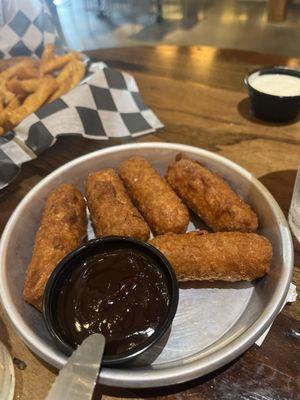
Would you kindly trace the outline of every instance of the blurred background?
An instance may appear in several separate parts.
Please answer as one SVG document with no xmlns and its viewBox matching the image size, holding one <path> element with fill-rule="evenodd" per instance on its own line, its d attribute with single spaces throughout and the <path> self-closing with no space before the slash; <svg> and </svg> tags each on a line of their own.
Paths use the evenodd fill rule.
<svg viewBox="0 0 300 400">
<path fill-rule="evenodd" d="M 281 54 L 291 56 L 300 56 L 300 0 L 166 0 L 54 0 L 64 35 L 69 46 L 78 50 L 85 50 L 106 47 L 112 47 L 154 44 L 158 43 L 182 45 L 209 45 L 221 48 L 234 48 Z"/>
</svg>

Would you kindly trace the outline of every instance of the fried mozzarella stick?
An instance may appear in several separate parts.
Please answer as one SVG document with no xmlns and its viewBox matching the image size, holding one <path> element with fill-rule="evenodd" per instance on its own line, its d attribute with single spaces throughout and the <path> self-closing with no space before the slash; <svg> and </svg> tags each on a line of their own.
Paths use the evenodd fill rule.
<svg viewBox="0 0 300 400">
<path fill-rule="evenodd" d="M 98 172 L 90 173 L 85 184 L 88 207 L 91 214 L 91 218 L 94 230 L 97 237 L 114 235 L 121 236 L 127 236 L 142 240 L 148 240 L 150 235 L 150 231 L 148 226 L 139 212 L 133 205 L 127 194 L 122 182 L 116 172 L 112 169 L 106 169 Z"/>
<path fill-rule="evenodd" d="M 138 156 L 134 156 L 122 162 L 119 169 L 119 175 L 123 181 L 131 199 L 148 223 L 151 229 L 154 234 L 162 234 L 170 232 L 179 233 L 184 233 L 189 222 L 189 214 L 186 207 L 163 178 L 155 171 L 147 160 Z"/>
<path fill-rule="evenodd" d="M 257 217 L 253 210 L 241 199 L 221 177 L 207 169 L 197 162 L 180 155 L 176 157 L 176 161 L 169 166 L 166 173 L 166 180 L 185 203 L 214 231 L 228 231 L 251 232 L 256 230 L 258 226 L 258 222 Z"/>
<path fill-rule="evenodd" d="M 41 311 L 44 289 L 50 275 L 62 258 L 82 243 L 86 236 L 86 208 L 84 199 L 80 192 L 72 185 L 64 184 L 55 189 L 47 199 L 40 226 L 36 234 L 32 258 L 26 273 L 23 294 L 26 301 L 31 304 Z"/>
<path fill-rule="evenodd" d="M 195 232 L 190 232 L 182 235 L 170 234 L 158 236 L 151 240 L 150 243 L 164 254 L 173 266 L 176 275 L 179 280 L 206 280 L 239 281 L 243 280 L 250 281 L 261 277 L 269 272 L 272 255 L 272 248 L 270 242 L 264 237 L 254 233 L 226 232 L 211 233 Z"/>
</svg>

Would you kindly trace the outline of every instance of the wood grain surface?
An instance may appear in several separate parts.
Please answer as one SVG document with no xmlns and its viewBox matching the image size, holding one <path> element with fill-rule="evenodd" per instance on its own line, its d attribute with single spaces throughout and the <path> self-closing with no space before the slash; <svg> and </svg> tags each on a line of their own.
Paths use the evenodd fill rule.
<svg viewBox="0 0 300 400">
<path fill-rule="evenodd" d="M 130 72 L 136 79 L 144 100 L 165 124 L 165 129 L 155 134 L 143 136 L 135 141 L 161 141 L 181 143 L 197 146 L 216 152 L 236 162 L 250 171 L 270 190 L 286 215 L 289 208 L 296 170 L 300 160 L 300 121 L 294 121 L 288 124 L 277 125 L 260 122 L 250 115 L 247 94 L 243 86 L 243 79 L 246 73 L 257 67 L 277 64 L 300 67 L 300 59 L 296 59 L 236 50 L 223 50 L 207 47 L 195 47 L 158 46 L 148 47 L 109 49 L 89 52 L 92 59 L 104 61 L 111 66 Z M 295 333 L 300 330 L 300 301 L 286 306 L 273 325 L 269 334 L 261 347 L 253 346 L 237 360 L 210 375 L 182 385 L 161 389 L 123 391 L 112 388 L 97 388 L 99 394 L 104 392 L 103 400 L 130 397 L 136 399 L 154 398 L 163 400 L 215 400 L 223 399 L 262 400 L 282 400 L 299 399 L 300 345 Z M 111 145 L 128 142 L 128 140 L 104 142 L 79 138 L 61 137 L 55 145 L 46 151 L 37 159 L 23 166 L 19 175 L 11 185 L 0 192 L 0 233 L 2 231 L 13 210 L 28 191 L 45 176 L 64 163 L 88 152 Z M 16 379 L 15 399 L 26 400 L 43 400 L 57 372 L 35 356 L 21 341 L 14 332 L 2 310 L 0 310 L 0 337 L 10 351 L 15 363 Z M 295 270 L 293 280 L 300 287 L 300 253 L 295 251 Z"/>
</svg>

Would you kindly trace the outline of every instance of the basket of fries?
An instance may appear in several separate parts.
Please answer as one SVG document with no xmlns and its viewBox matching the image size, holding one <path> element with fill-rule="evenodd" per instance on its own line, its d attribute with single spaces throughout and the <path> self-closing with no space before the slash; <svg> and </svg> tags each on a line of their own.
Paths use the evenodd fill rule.
<svg viewBox="0 0 300 400">
<path fill-rule="evenodd" d="M 41 59 L 30 57 L 17 57 L 0 61 L 0 135 L 2 135 L 16 126 L 25 118 L 46 103 L 51 102 L 63 95 L 76 86 L 83 78 L 86 70 L 84 61 L 81 58 L 81 54 L 77 52 L 69 52 L 59 56 L 54 53 L 54 44 L 47 44 L 44 49 Z"/>
</svg>

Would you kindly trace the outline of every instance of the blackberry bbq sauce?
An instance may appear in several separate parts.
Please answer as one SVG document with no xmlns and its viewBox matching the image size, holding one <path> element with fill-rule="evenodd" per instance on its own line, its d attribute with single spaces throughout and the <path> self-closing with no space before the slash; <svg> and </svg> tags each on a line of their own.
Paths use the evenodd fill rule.
<svg viewBox="0 0 300 400">
<path fill-rule="evenodd" d="M 62 337 L 66 337 L 70 345 L 75 348 L 89 335 L 95 333 L 101 333 L 106 337 L 105 356 L 114 356 L 129 351 L 142 344 L 149 338 L 164 320 L 168 312 L 170 297 L 167 279 L 151 257 L 137 249 L 123 248 L 91 255 L 83 260 L 79 259 L 75 265 L 72 273 L 63 283 L 57 296 L 57 327 Z"/>
</svg>

